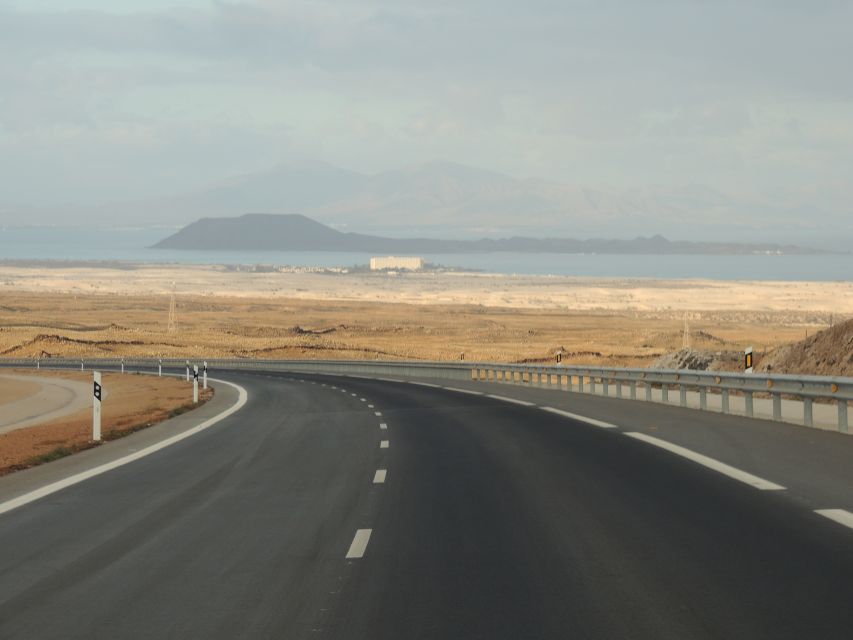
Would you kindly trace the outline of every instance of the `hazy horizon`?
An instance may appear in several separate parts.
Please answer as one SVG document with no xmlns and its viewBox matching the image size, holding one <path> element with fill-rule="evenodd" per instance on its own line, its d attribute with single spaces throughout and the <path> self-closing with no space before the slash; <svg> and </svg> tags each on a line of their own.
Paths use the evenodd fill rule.
<svg viewBox="0 0 853 640">
<path fill-rule="evenodd" d="M 838 248 L 853 231 L 853 113 L 846 64 L 853 54 L 853 5 L 837 1 L 806 5 L 787 2 L 608 2 L 434 3 L 326 0 L 310 3 L 178 1 L 0 0 L 0 75 L 5 91 L 0 103 L 0 224 L 183 225 L 197 218 L 255 212 L 302 213 L 340 228 L 393 231 L 402 221 L 412 228 L 478 230 L 554 233 L 573 237 L 663 235 L 677 239 L 784 242 Z M 406 167 L 428 167 L 450 162 L 447 172 L 424 171 L 408 183 L 385 184 Z M 299 180 L 309 168 L 313 180 Z"/>
</svg>

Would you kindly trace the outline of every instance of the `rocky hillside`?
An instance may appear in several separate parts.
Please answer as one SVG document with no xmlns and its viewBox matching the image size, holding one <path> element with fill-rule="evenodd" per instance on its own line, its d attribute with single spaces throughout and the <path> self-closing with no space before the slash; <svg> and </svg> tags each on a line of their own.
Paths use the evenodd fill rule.
<svg viewBox="0 0 853 640">
<path fill-rule="evenodd" d="M 759 365 L 761 371 L 777 373 L 795 373 L 834 376 L 853 377 L 853 320 L 849 320 L 797 343 L 776 349 L 763 358 Z"/>
</svg>

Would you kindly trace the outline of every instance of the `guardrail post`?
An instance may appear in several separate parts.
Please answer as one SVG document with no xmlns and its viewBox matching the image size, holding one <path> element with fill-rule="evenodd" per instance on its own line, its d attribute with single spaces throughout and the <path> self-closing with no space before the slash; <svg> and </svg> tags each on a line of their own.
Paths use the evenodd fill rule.
<svg viewBox="0 0 853 640">
<path fill-rule="evenodd" d="M 630 396 L 632 400 L 636 400 L 637 398 L 637 384 L 634 380 L 629 383 L 630 389 Z"/>
<path fill-rule="evenodd" d="M 707 388 L 703 386 L 699 388 L 700 404 L 700 410 L 707 410 Z"/>
<path fill-rule="evenodd" d="M 778 393 L 772 394 L 773 414 L 773 420 L 778 421 L 782 421 L 782 396 Z"/>
<path fill-rule="evenodd" d="M 645 390 L 645 400 L 649 402 L 653 401 L 653 394 L 652 385 L 648 382 L 644 382 Z"/>
<path fill-rule="evenodd" d="M 745 391 L 745 401 L 746 417 L 754 417 L 754 409 L 753 392 L 749 391 Z"/>
<path fill-rule="evenodd" d="M 804 425 L 808 427 L 814 427 L 813 418 L 813 402 L 812 398 L 803 398 L 804 414 Z"/>
<path fill-rule="evenodd" d="M 667 384 L 662 384 L 662 403 L 666 403 L 665 404 L 669 402 L 669 388 Z"/>
<path fill-rule="evenodd" d="M 721 392 L 722 413 L 726 414 L 730 413 L 729 390 L 724 388 Z"/>
<path fill-rule="evenodd" d="M 848 423 L 848 403 L 846 399 L 840 399 L 838 402 L 838 429 L 840 432 L 847 433 L 849 428 Z"/>
<path fill-rule="evenodd" d="M 590 393 L 594 395 L 596 392 L 596 381 L 594 376 L 590 376 L 589 379 L 589 385 Z"/>
<path fill-rule="evenodd" d="M 578 375 L 578 392 L 580 393 L 584 393 L 585 391 L 585 383 L 583 374 L 579 374 L 581 375 Z"/>
<path fill-rule="evenodd" d="M 602 379 L 603 395 L 605 396 L 609 396 L 609 381 L 606 377 Z"/>
<path fill-rule="evenodd" d="M 623 397 L 622 388 L 622 382 L 618 380 L 616 382 L 616 395 L 619 399 Z"/>
<path fill-rule="evenodd" d="M 687 387 L 683 384 L 679 385 L 680 393 L 680 407 L 687 407 Z"/>
</svg>

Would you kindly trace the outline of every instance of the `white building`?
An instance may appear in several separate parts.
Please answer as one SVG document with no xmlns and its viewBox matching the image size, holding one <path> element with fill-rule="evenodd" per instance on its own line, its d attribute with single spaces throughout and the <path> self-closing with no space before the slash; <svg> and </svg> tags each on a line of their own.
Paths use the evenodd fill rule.
<svg viewBox="0 0 853 640">
<path fill-rule="evenodd" d="M 370 261 L 370 270 L 422 270 L 424 267 L 424 259 L 420 257 L 406 257 L 389 256 L 385 257 L 372 257 Z"/>
</svg>

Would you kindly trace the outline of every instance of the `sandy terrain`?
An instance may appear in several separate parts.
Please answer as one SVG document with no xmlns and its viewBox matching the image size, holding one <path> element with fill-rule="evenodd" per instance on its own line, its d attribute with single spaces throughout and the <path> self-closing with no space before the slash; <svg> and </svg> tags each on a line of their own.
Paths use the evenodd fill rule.
<svg viewBox="0 0 853 640">
<path fill-rule="evenodd" d="M 178 378 L 145 376 L 114 373 L 104 373 L 103 386 L 111 394 L 104 399 L 102 407 L 102 431 L 104 440 L 109 440 L 168 418 L 172 414 L 192 407 L 192 385 Z M 0 474 L 40 463 L 91 446 L 91 408 L 87 407 L 72 414 L 32 426 L 0 434 Z M 60 378 L 91 385 L 91 372 L 52 372 L 42 371 L 38 378 L 53 379 Z M 29 375 L 28 371 L 14 371 L 9 373 Z M 202 398 L 209 399 L 211 389 Z"/>
<path fill-rule="evenodd" d="M 0 434 L 66 416 L 91 406 L 92 382 L 40 375 L 16 375 L 4 373 L 0 375 L 0 385 L 4 386 L 23 383 L 37 385 L 36 393 L 10 399 L 0 405 Z M 104 400 L 108 394 L 104 389 Z"/>
<path fill-rule="evenodd" d="M 704 280 L 599 279 L 552 276 L 508 276 L 488 274 L 402 274 L 397 276 L 365 273 L 344 274 L 235 272 L 219 266 L 179 265 L 142 265 L 132 268 L 30 268 L 0 265 L 0 290 L 7 292 L 68 292 L 73 294 L 112 293 L 143 295 L 167 295 L 175 282 L 177 293 L 208 296 L 283 298 L 306 300 L 364 301 L 421 304 L 461 304 L 534 309 L 637 311 L 707 311 L 740 310 L 853 315 L 853 282 L 735 282 Z"/>
<path fill-rule="evenodd" d="M 40 391 L 41 387 L 37 382 L 29 381 L 22 379 L 14 379 L 4 375 L 0 377 L 0 412 L 4 411 L 4 407 L 9 403 L 17 402 L 25 400 L 35 395 Z M 6 415 L 0 416 L 0 424 L 1 424 Z"/>
</svg>

